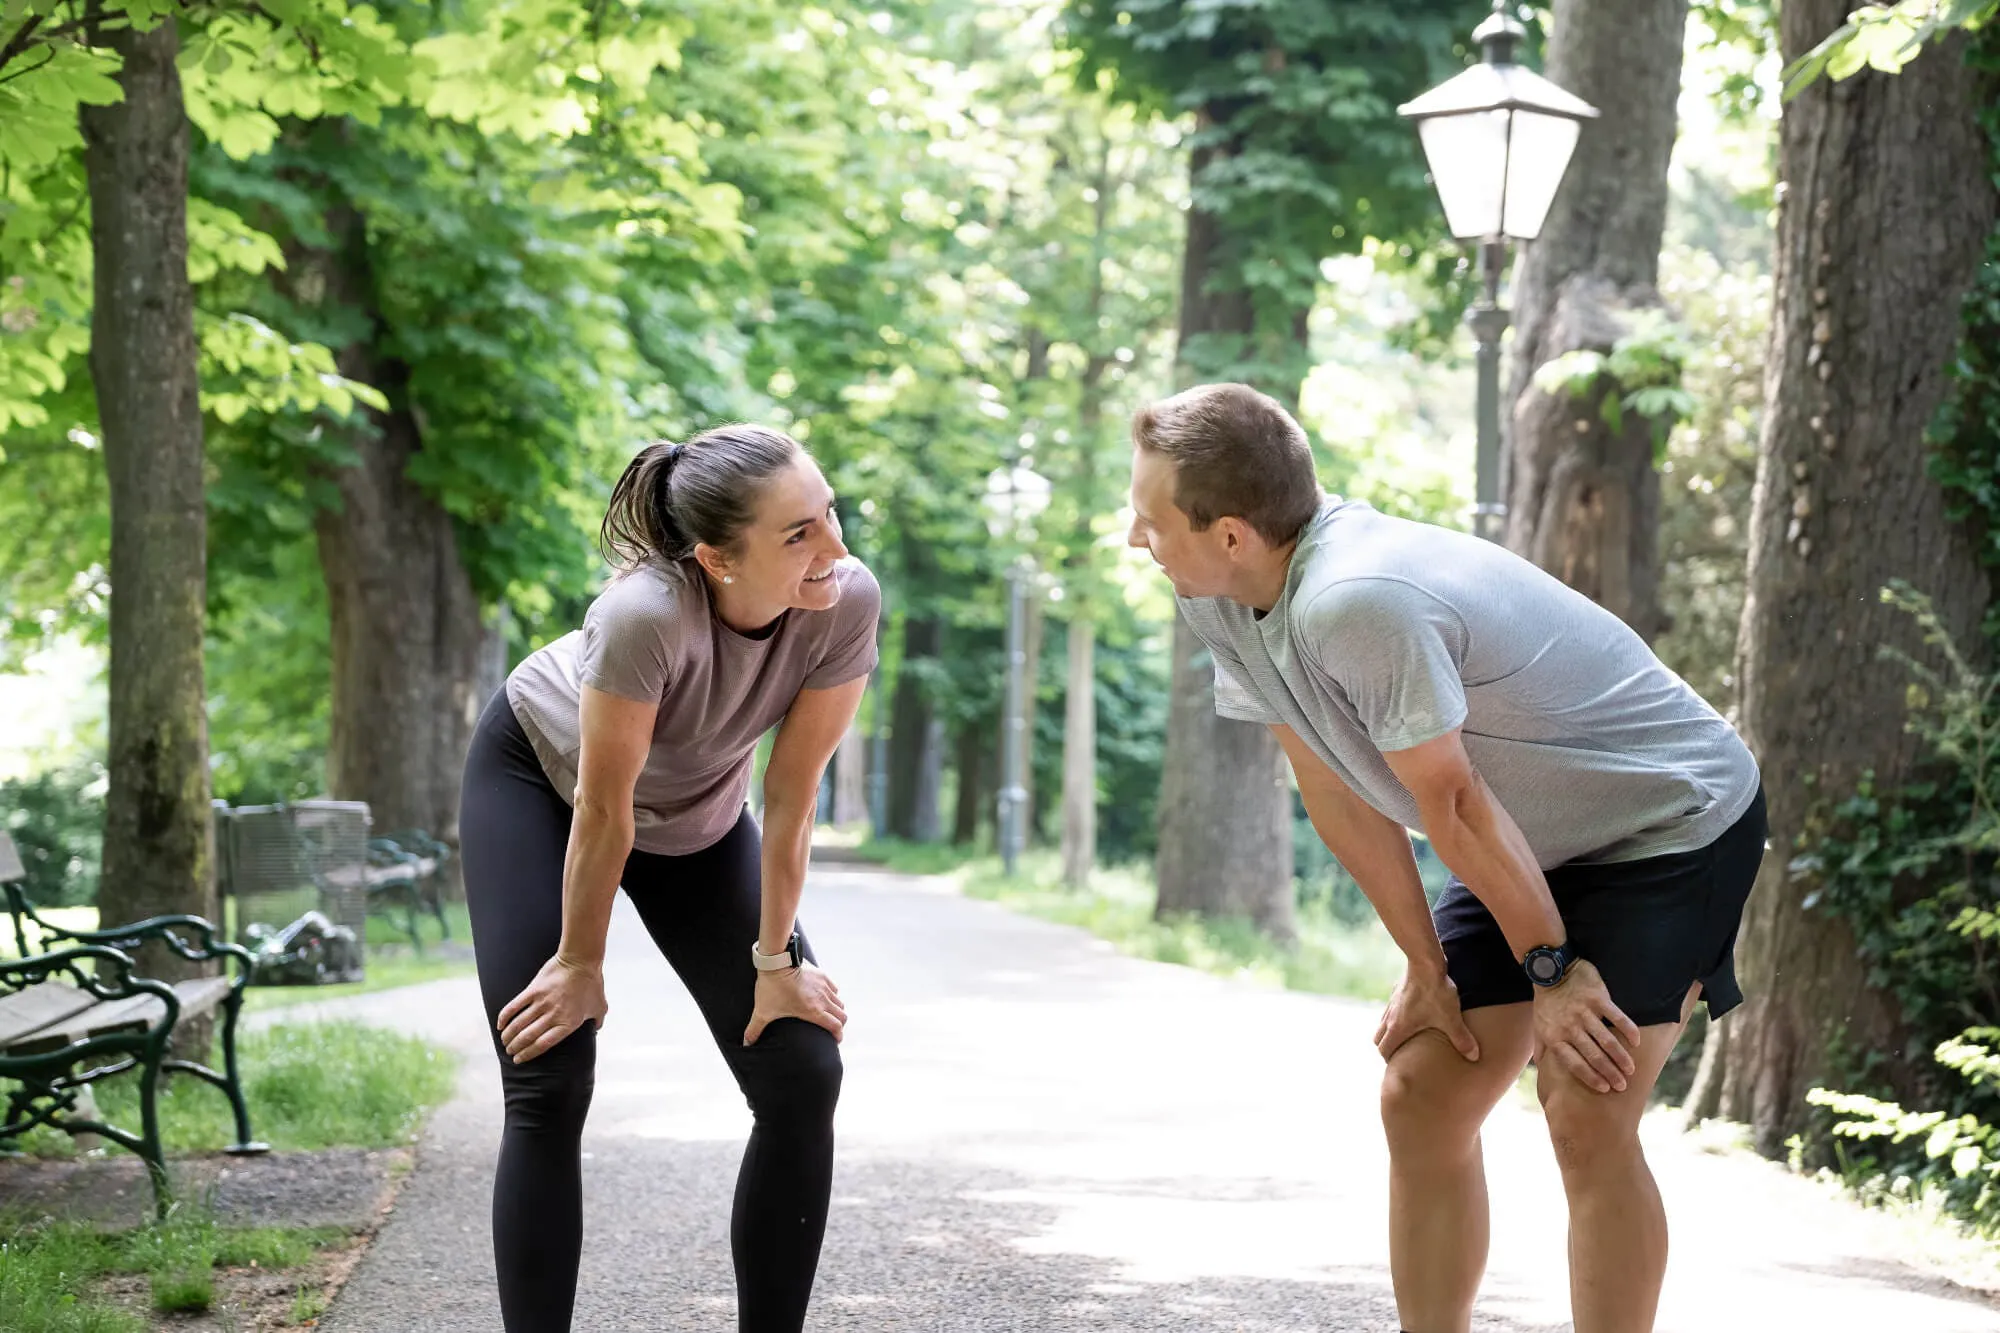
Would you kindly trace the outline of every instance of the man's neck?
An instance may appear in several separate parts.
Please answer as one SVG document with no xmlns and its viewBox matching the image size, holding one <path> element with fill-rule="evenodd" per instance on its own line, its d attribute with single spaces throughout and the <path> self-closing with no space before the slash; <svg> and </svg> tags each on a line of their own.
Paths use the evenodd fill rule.
<svg viewBox="0 0 2000 1333">
<path fill-rule="evenodd" d="M 1229 594 L 1231 599 L 1250 607 L 1262 615 L 1273 609 L 1282 597 L 1288 580 L 1291 559 L 1297 545 L 1296 540 L 1280 548 L 1268 551 L 1255 567 L 1244 570 L 1241 578 Z"/>
</svg>

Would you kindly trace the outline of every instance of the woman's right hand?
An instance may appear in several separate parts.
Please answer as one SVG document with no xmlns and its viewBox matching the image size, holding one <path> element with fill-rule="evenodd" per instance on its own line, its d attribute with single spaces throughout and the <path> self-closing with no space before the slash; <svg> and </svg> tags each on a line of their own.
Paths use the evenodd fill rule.
<svg viewBox="0 0 2000 1333">
<path fill-rule="evenodd" d="M 570 962 L 559 953 L 544 964 L 532 982 L 500 1011 L 497 1024 L 508 1056 L 518 1065 L 537 1058 L 580 1028 L 585 1021 L 593 1021 L 601 1030 L 608 1012 L 600 965 Z"/>
</svg>

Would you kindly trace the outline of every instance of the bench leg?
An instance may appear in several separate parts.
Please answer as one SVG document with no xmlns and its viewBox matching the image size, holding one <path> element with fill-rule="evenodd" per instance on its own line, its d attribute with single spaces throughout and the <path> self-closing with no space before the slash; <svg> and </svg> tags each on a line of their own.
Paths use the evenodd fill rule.
<svg viewBox="0 0 2000 1333">
<path fill-rule="evenodd" d="M 223 1004 L 224 1017 L 221 1036 L 224 1060 L 224 1090 L 230 1100 L 236 1123 L 236 1142 L 224 1150 L 231 1155 L 258 1155 L 271 1151 L 268 1144 L 253 1139 L 246 1099 L 242 1087 L 236 1039 L 243 990 L 233 986 Z"/>
<path fill-rule="evenodd" d="M 163 1046 L 142 1060 L 140 1068 L 141 1133 L 139 1143 L 135 1150 L 146 1164 L 153 1186 L 157 1220 L 165 1222 L 173 1199 L 165 1162 L 158 1117 L 157 1095 L 164 1054 Z"/>
</svg>

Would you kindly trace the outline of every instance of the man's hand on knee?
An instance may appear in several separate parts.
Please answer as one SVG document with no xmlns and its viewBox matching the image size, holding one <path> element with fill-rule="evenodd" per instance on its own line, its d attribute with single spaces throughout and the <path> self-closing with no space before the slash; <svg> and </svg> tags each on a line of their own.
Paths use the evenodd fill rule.
<svg viewBox="0 0 2000 1333">
<path fill-rule="evenodd" d="M 1600 1093 L 1623 1092 L 1637 1068 L 1634 1056 L 1640 1045 L 1640 1030 L 1613 1001 L 1599 971 L 1585 960 L 1578 960 L 1558 985 L 1537 989 L 1533 1002 L 1536 1062 L 1554 1064 L 1582 1085 Z"/>
<path fill-rule="evenodd" d="M 1411 965 L 1393 993 L 1373 1040 L 1385 1061 L 1412 1038 L 1425 1029 L 1439 1031 L 1467 1061 L 1479 1060 L 1479 1044 L 1464 1020 L 1454 983 L 1442 969 L 1429 969 Z"/>
</svg>

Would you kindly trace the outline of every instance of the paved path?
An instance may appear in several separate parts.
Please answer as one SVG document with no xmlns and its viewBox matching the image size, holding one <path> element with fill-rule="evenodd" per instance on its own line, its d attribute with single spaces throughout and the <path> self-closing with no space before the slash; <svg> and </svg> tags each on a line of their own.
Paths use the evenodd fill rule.
<svg viewBox="0 0 2000 1333">
<path fill-rule="evenodd" d="M 1385 1159 L 1375 1114 L 1374 1006 L 1292 994 L 1117 956 L 1102 942 L 916 881 L 856 868 L 816 868 L 805 919 L 851 1010 L 839 1173 L 811 1329 L 944 1333 L 1193 1330 L 1299 1333 L 1394 1329 L 1383 1236 Z M 587 1241 L 578 1331 L 733 1330 L 726 1209 L 748 1116 L 692 1008 L 621 900 L 607 966 L 612 1002 L 586 1150 Z M 1899 1263 L 1894 1227 L 1760 1161 L 1706 1154 L 1661 1122 L 1648 1130 L 1677 1231 L 1661 1333 L 1810 1329 L 1817 1333 L 2000 1333 L 2000 1307 Z M 322 1327 L 340 1333 L 497 1331 L 486 1223 L 499 1083 L 469 978 L 341 1002 L 340 1012 L 379 1015 L 467 1051 L 460 1095 L 434 1118 L 396 1211 Z M 1507 1103 L 1488 1129 L 1496 1238 L 1477 1328 L 1520 1333 L 1566 1328 L 1562 1203 L 1542 1128 L 1525 1103 Z"/>
</svg>

